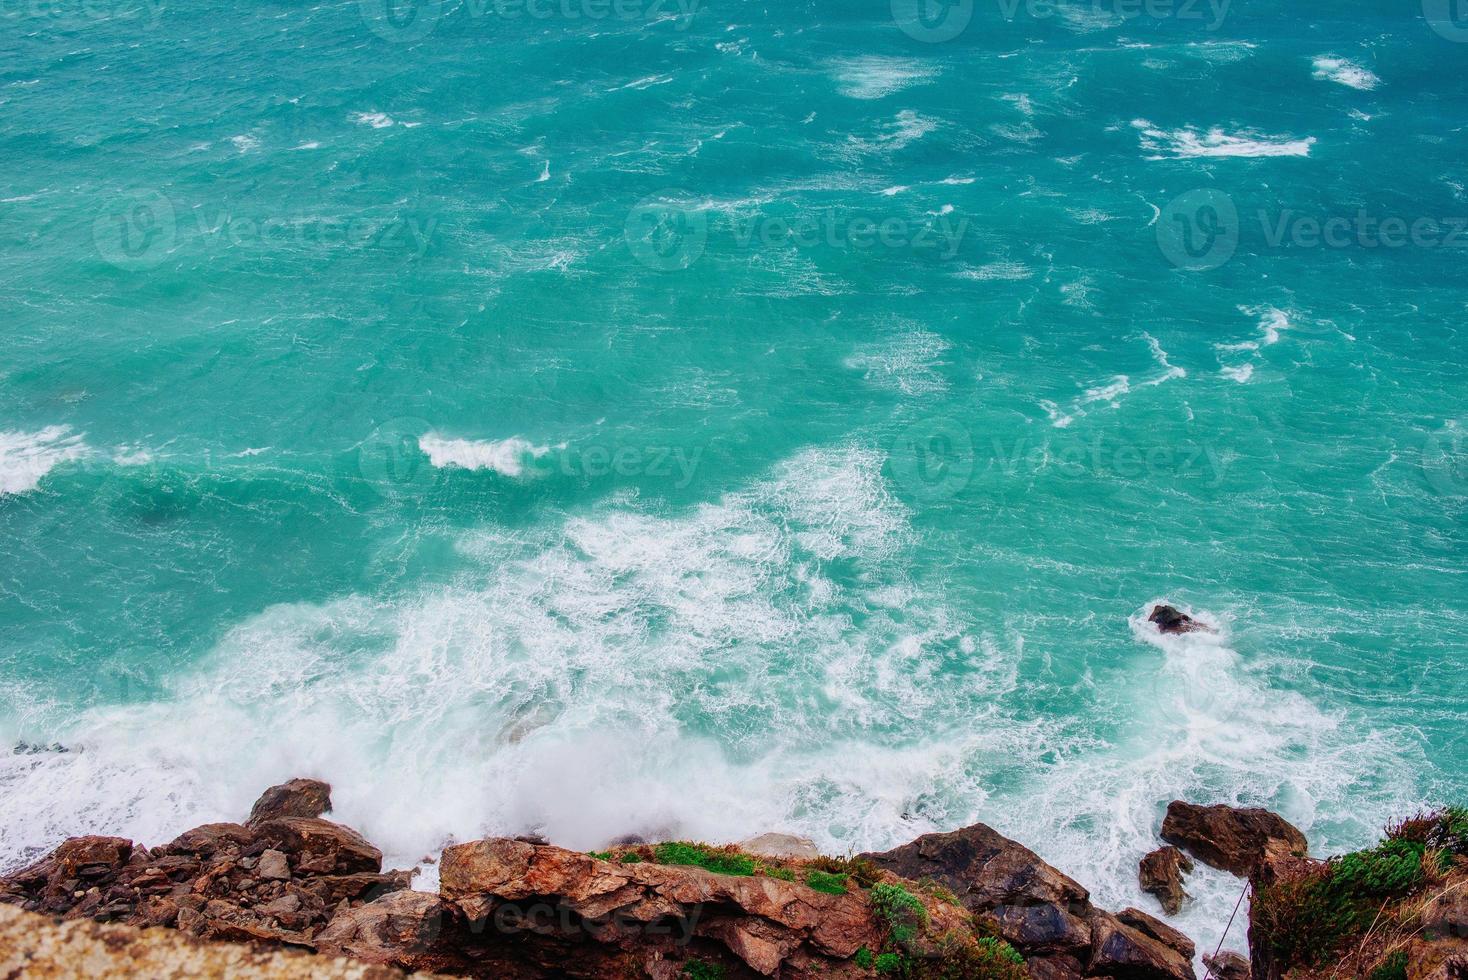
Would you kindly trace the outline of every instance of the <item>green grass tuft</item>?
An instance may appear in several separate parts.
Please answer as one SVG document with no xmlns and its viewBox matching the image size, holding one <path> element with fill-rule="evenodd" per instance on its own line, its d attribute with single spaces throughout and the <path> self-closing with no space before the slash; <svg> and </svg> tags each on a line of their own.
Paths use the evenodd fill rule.
<svg viewBox="0 0 1468 980">
<path fill-rule="evenodd" d="M 753 858 L 734 849 L 721 849 L 689 842 L 668 842 L 654 846 L 654 859 L 659 863 L 669 865 L 696 866 L 712 872 L 738 876 L 753 876 L 757 865 Z"/>
<path fill-rule="evenodd" d="M 725 969 L 721 964 L 708 962 L 701 960 L 691 960 L 684 964 L 681 976 L 690 980 L 724 980 L 726 973 Z"/>
<path fill-rule="evenodd" d="M 612 861 L 612 854 L 608 852 L 592 851 L 587 854 L 594 859 L 602 861 Z"/>
<path fill-rule="evenodd" d="M 812 869 L 807 872 L 806 883 L 812 889 L 826 894 L 837 895 L 843 895 L 847 893 L 847 876 L 843 874 L 832 874 L 816 869 Z"/>
<path fill-rule="evenodd" d="M 904 960 L 899 954 L 891 953 L 884 953 L 877 956 L 874 965 L 877 974 L 901 974 L 904 970 Z"/>
<path fill-rule="evenodd" d="M 862 946 L 856 953 L 853 958 L 856 965 L 863 969 L 870 969 L 874 966 L 875 960 L 875 956 L 868 947 Z"/>
<path fill-rule="evenodd" d="M 634 852 L 630 852 L 623 855 L 620 859 L 620 863 L 625 864 L 632 864 L 641 863 L 643 859 L 640 855 Z"/>
</svg>

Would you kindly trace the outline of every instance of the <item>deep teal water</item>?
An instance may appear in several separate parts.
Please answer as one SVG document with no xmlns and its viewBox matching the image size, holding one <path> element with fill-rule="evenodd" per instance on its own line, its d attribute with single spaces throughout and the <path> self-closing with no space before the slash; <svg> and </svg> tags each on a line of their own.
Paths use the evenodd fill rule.
<svg viewBox="0 0 1468 980">
<path fill-rule="evenodd" d="M 405 5 L 106 1 L 0 4 L 0 490 L 0 737 L 67 748 L 0 760 L 0 862 L 11 863 L 84 828 L 159 840 L 201 820 L 236 816 L 268 781 L 308 772 L 334 781 L 339 814 L 407 863 L 450 838 L 532 829 L 582 848 L 631 831 L 724 839 L 788 829 L 842 852 L 983 819 L 1029 843 L 1113 903 L 1142 904 L 1131 877 L 1171 797 L 1276 806 L 1326 851 L 1364 843 L 1391 814 L 1463 795 L 1468 478 L 1465 474 L 1468 32 L 1429 4 L 1235 2 L 1223 8 L 979 3 L 914 11 L 880 4 Z M 1166 597 L 1213 620 L 1217 638 L 1164 643 L 1140 622 L 1149 603 Z M 1182 926 L 1215 940 L 1236 885 L 1205 873 Z"/>
</svg>

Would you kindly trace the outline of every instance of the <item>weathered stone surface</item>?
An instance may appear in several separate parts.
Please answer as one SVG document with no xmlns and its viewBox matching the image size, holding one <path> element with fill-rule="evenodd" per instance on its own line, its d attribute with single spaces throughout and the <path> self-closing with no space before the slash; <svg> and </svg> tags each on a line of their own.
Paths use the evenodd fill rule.
<svg viewBox="0 0 1468 980">
<path fill-rule="evenodd" d="M 1251 974 L 1250 960 L 1238 953 L 1230 951 L 1225 951 L 1216 956 L 1205 955 L 1203 959 L 1205 966 L 1217 980 L 1250 980 Z"/>
<path fill-rule="evenodd" d="M 1072 956 L 1064 954 L 1032 957 L 1026 960 L 1026 966 L 1032 980 L 1082 980 L 1085 976 L 1085 969 L 1081 961 Z"/>
<path fill-rule="evenodd" d="M 861 947 L 880 948 L 882 932 L 865 899 L 858 894 L 828 895 L 801 884 L 768 877 L 722 875 L 691 867 L 673 867 L 647 863 L 615 864 L 575 852 L 508 839 L 491 839 L 454 846 L 444 852 L 440 870 L 441 897 L 457 905 L 473 922 L 492 918 L 498 929 L 530 929 L 533 906 L 542 905 L 571 914 L 555 927 L 562 934 L 574 929 L 593 932 L 597 941 L 629 948 L 659 946 L 663 932 L 680 933 L 712 940 L 754 972 L 770 976 L 796 952 L 839 960 L 853 956 Z"/>
<path fill-rule="evenodd" d="M 1188 897 L 1183 885 L 1183 875 L 1193 872 L 1194 866 L 1191 860 L 1175 846 L 1169 845 L 1153 851 L 1143 857 L 1139 867 L 1139 882 L 1142 890 L 1157 897 L 1167 915 L 1175 915 L 1180 911 L 1183 903 Z"/>
<path fill-rule="evenodd" d="M 793 835 L 777 833 L 766 833 L 741 841 L 738 846 L 747 853 L 763 857 L 778 859 L 796 859 L 807 860 L 819 857 L 820 853 L 814 842 L 808 838 Z"/>
<path fill-rule="evenodd" d="M 324 874 L 346 874 L 356 872 L 380 872 L 382 853 L 349 827 L 316 818 L 288 817 L 265 821 L 253 828 L 257 837 L 263 840 L 279 841 L 282 849 L 297 856 L 297 868 Z"/>
<path fill-rule="evenodd" d="M 333 958 L 262 949 L 248 944 L 201 943 L 175 931 L 83 922 L 62 922 L 0 904 L 0 976 L 32 980 L 79 980 L 102 977 L 145 977 L 160 980 L 225 977 L 235 980 L 397 980 L 405 975 L 399 970 Z"/>
<path fill-rule="evenodd" d="M 1038 904 L 1025 906 L 1015 905 L 998 906 L 993 912 L 1003 937 L 1018 949 L 1028 952 L 1073 951 L 1088 949 L 1092 940 L 1089 922 L 1058 905 Z"/>
<path fill-rule="evenodd" d="M 288 817 L 300 817 L 315 818 L 331 810 L 330 784 L 312 779 L 296 778 L 266 790 L 254 804 L 246 825 L 256 825 L 272 819 Z"/>
<path fill-rule="evenodd" d="M 472 971 L 472 962 L 454 947 L 452 939 L 460 925 L 456 909 L 435 895 L 405 890 L 388 895 L 362 906 L 339 912 L 316 937 L 316 948 L 324 953 L 349 957 L 366 962 L 394 965 L 405 969 L 441 971 L 458 974 Z"/>
<path fill-rule="evenodd" d="M 260 878 L 268 880 L 283 880 L 291 877 L 286 856 L 283 852 L 273 849 L 268 849 L 260 855 L 255 868 L 256 873 Z"/>
<path fill-rule="evenodd" d="M 1083 909 L 1090 900 L 1086 889 L 1042 860 L 1037 854 L 982 823 L 956 831 L 925 835 L 906 845 L 884 853 L 862 855 L 896 874 L 914 881 L 930 877 L 952 890 L 969 910 L 988 911 L 1005 905 L 1028 906 L 1046 904 Z"/>
<path fill-rule="evenodd" d="M 1092 915 L 1093 946 L 1087 968 L 1088 974 L 1116 977 L 1120 980 L 1195 980 L 1195 973 L 1190 959 L 1174 949 L 1143 933 L 1124 924 L 1114 916 L 1095 909 Z"/>
<path fill-rule="evenodd" d="M 1125 908 L 1116 914 L 1117 919 L 1124 924 L 1149 936 L 1176 950 L 1190 960 L 1196 955 L 1196 947 L 1193 941 L 1183 933 L 1143 911 L 1133 908 Z"/>
<path fill-rule="evenodd" d="M 1270 853 L 1306 853 L 1309 844 L 1303 833 L 1276 814 L 1260 808 L 1237 808 L 1225 805 L 1201 806 L 1174 800 L 1168 807 L 1161 831 L 1164 840 L 1179 847 L 1206 864 L 1242 876 L 1247 876 L 1257 869 Z"/>
</svg>

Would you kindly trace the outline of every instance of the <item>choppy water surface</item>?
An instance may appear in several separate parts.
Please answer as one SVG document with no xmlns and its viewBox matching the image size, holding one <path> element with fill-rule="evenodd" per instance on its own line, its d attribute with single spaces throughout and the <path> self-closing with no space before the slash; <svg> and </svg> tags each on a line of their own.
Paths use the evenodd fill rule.
<svg viewBox="0 0 1468 980">
<path fill-rule="evenodd" d="M 1464 711 L 1468 257 L 1468 26 L 1429 2 L 1151 4 L 714 3 L 251 3 L 0 4 L 0 623 L 0 737 L 68 749 L 0 758 L 0 863 L 12 864 L 83 829 L 157 841 L 199 821 L 237 816 L 269 781 L 304 773 L 332 780 L 340 816 L 408 863 L 453 837 L 531 830 L 581 848 L 630 832 L 727 840 L 770 829 L 804 833 L 840 853 L 984 820 L 1020 838 L 1114 904 L 1142 904 L 1133 875 L 1170 798 L 1267 804 L 1302 826 L 1322 852 L 1364 843 L 1390 814 L 1466 794 Z M 1210 946 L 1236 897 L 1235 881 L 1202 870 L 1181 926 Z M 1217 634 L 1164 641 L 1143 621 L 1150 603 L 1165 597 L 1214 622 Z"/>
</svg>

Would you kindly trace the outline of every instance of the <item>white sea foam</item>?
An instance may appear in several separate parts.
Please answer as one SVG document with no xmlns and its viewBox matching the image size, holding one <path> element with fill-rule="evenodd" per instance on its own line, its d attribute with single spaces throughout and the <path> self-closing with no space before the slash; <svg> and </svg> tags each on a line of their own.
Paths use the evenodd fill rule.
<svg viewBox="0 0 1468 980">
<path fill-rule="evenodd" d="M 914 328 L 882 342 L 861 347 L 845 360 L 845 367 L 863 372 L 864 379 L 873 384 L 908 395 L 930 394 L 946 390 L 948 385 L 940 371 L 944 355 L 950 347 L 947 341 L 930 331 Z"/>
<path fill-rule="evenodd" d="M 1204 132 L 1191 127 L 1168 131 L 1156 127 L 1146 120 L 1136 120 L 1131 124 L 1141 132 L 1141 147 L 1153 154 L 1149 159 L 1185 158 L 1268 157 L 1304 157 L 1309 155 L 1316 141 L 1315 137 L 1297 138 L 1265 135 L 1249 131 L 1230 133 L 1216 127 Z"/>
<path fill-rule="evenodd" d="M 838 83 L 838 92 L 848 97 L 865 100 L 880 99 L 912 86 L 930 81 L 938 74 L 937 69 L 931 63 L 912 59 L 878 56 L 853 57 L 833 63 L 832 72 Z"/>
<path fill-rule="evenodd" d="M 537 445 L 518 437 L 501 440 L 486 440 L 480 441 L 443 437 L 433 432 L 419 437 L 419 446 L 427 455 L 435 468 L 458 468 L 470 470 L 491 470 L 506 476 L 517 477 L 523 475 L 527 461 L 542 457 L 551 452 L 551 447 Z"/>
<path fill-rule="evenodd" d="M 1374 89 L 1380 85 L 1380 78 L 1364 67 L 1345 59 L 1328 56 L 1318 56 L 1313 61 L 1313 78 L 1331 81 L 1356 89 L 1366 91 Z"/>
<path fill-rule="evenodd" d="M 1137 388 L 1155 387 L 1174 379 L 1187 377 L 1186 369 L 1171 364 L 1167 353 L 1155 338 L 1145 332 L 1140 336 L 1147 344 L 1153 360 L 1161 369 L 1158 373 L 1134 383 L 1129 375 L 1117 375 L 1105 382 L 1088 387 L 1082 395 L 1072 400 L 1068 408 L 1063 411 L 1054 401 L 1041 401 L 1041 406 L 1046 412 L 1053 426 L 1057 428 L 1067 428 L 1078 419 L 1087 415 L 1089 406 L 1102 402 L 1114 409 L 1119 406 L 1123 398 Z"/>
<path fill-rule="evenodd" d="M 64 426 L 51 426 L 35 432 L 0 431 L 0 496 L 25 493 L 37 489 L 42 479 L 58 465 L 84 457 L 89 451 L 81 435 L 72 434 L 69 428 Z"/>
<path fill-rule="evenodd" d="M 247 153 L 259 147 L 260 143 L 259 139 L 251 135 L 236 135 L 229 138 L 231 142 L 240 153 Z"/>
<path fill-rule="evenodd" d="M 1242 384 L 1247 382 L 1252 378 L 1254 371 L 1254 367 L 1251 363 L 1238 366 L 1223 366 L 1220 370 L 1220 374 L 1224 377 Z"/>
<path fill-rule="evenodd" d="M 376 129 L 382 129 L 389 128 L 395 125 L 395 120 L 386 113 L 378 112 L 356 112 L 351 117 L 352 121 Z"/>
</svg>

